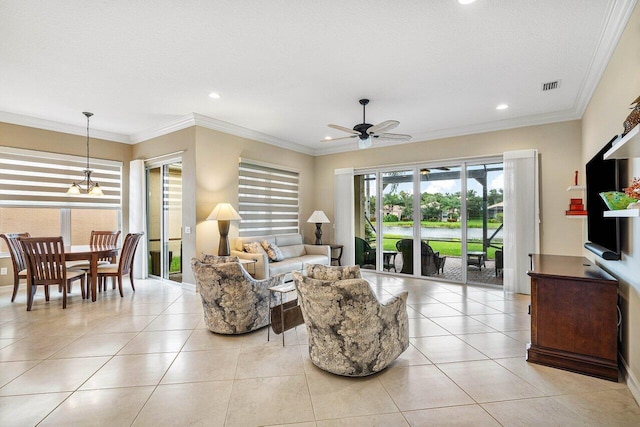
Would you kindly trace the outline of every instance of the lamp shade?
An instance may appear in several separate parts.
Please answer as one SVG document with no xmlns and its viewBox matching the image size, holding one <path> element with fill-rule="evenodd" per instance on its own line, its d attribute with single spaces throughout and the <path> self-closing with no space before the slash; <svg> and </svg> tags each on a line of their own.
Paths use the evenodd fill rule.
<svg viewBox="0 0 640 427">
<path fill-rule="evenodd" d="M 309 218 L 307 222 L 310 223 L 330 223 L 329 219 L 327 217 L 324 212 L 320 210 L 317 210 L 313 212 L 313 213 Z"/>
<path fill-rule="evenodd" d="M 218 203 L 212 211 L 207 218 L 207 220 L 241 220 L 242 218 L 233 207 L 230 203 Z"/>
</svg>

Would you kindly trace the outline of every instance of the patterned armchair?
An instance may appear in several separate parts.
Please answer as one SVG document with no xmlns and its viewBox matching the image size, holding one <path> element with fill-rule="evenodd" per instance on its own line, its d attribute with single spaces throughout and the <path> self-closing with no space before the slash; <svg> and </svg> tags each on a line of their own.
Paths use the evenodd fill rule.
<svg viewBox="0 0 640 427">
<path fill-rule="evenodd" d="M 408 348 L 409 343 L 406 304 L 408 293 L 404 292 L 382 303 L 378 301 L 368 282 L 360 277 L 359 266 L 334 267 L 322 266 L 308 266 L 307 277 L 298 272 L 293 273 L 302 311 L 309 337 L 309 352 L 312 362 L 319 368 L 339 375 L 356 377 L 369 375 L 384 369 Z"/>
<path fill-rule="evenodd" d="M 196 285 L 201 297 L 204 311 L 204 318 L 209 330 L 216 333 L 225 334 L 241 334 L 261 328 L 269 324 L 269 302 L 270 292 L 267 288 L 283 283 L 284 275 L 279 275 L 263 280 L 256 280 L 247 273 L 239 262 L 237 257 L 219 257 L 211 255 L 203 255 L 202 259 L 192 258 L 191 265 L 196 281 Z"/>
</svg>

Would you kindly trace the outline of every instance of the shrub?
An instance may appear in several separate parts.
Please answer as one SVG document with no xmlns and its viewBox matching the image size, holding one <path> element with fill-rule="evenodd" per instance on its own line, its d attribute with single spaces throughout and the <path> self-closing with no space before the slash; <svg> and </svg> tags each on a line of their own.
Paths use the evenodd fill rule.
<svg viewBox="0 0 640 427">
<path fill-rule="evenodd" d="M 385 214 L 383 218 L 383 222 L 398 222 L 399 220 L 399 219 L 396 215 L 392 214 Z"/>
</svg>

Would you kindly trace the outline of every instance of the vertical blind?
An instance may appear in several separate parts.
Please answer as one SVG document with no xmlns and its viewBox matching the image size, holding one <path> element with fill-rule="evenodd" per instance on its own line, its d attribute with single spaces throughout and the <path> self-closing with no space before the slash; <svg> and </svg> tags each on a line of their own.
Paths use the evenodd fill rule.
<svg viewBox="0 0 640 427">
<path fill-rule="evenodd" d="M 239 225 L 239 236 L 267 235 L 299 232 L 299 204 L 298 193 L 299 173 L 245 159 L 240 159 L 239 168 L 239 213 L 242 218 Z"/>
<path fill-rule="evenodd" d="M 121 208 L 121 184 L 122 162 L 94 159 L 90 160 L 91 177 L 94 182 L 98 182 L 104 193 L 100 198 L 86 194 L 70 195 L 65 193 L 73 182 L 81 182 L 84 178 L 83 171 L 86 167 L 86 157 L 82 157 L 7 147 L 0 147 L 0 206 L 13 207 L 89 208 Z"/>
</svg>

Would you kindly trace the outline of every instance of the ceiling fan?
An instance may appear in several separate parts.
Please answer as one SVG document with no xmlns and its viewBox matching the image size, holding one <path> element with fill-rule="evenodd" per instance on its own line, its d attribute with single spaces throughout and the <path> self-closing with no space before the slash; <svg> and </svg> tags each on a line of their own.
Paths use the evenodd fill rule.
<svg viewBox="0 0 640 427">
<path fill-rule="evenodd" d="M 371 147 L 374 138 L 380 141 L 409 141 L 412 136 L 404 134 L 388 133 L 387 131 L 394 129 L 400 124 L 395 120 L 390 120 L 384 121 L 376 125 L 366 123 L 366 106 L 369 102 L 369 99 L 360 99 L 359 102 L 363 107 L 363 122 L 354 126 L 353 129 L 333 124 L 327 125 L 331 128 L 343 131 L 353 135 L 345 137 L 328 139 L 331 141 L 359 137 L 358 146 L 362 149 Z"/>
</svg>

